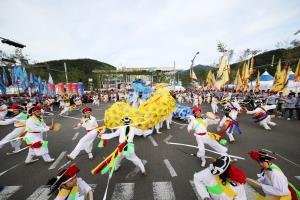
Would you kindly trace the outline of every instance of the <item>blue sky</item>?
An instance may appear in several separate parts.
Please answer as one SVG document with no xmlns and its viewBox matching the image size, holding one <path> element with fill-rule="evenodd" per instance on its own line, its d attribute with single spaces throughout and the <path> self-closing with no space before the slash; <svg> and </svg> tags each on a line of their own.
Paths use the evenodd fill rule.
<svg viewBox="0 0 300 200">
<path fill-rule="evenodd" d="M 31 60 L 43 61 L 68 58 L 91 58 L 112 64 L 118 67 L 122 66 L 131 67 L 172 67 L 175 60 L 177 68 L 188 68 L 195 52 L 200 51 L 199 56 L 195 59 L 195 64 L 211 64 L 218 61 L 220 54 L 216 49 L 217 41 L 223 41 L 231 48 L 235 50 L 235 59 L 243 49 L 274 49 L 277 42 L 290 40 L 296 37 L 292 34 L 300 29 L 300 0 L 283 1 L 275 0 L 205 0 L 100 0 L 96 1 L 62 0 L 41 1 L 35 0 L 6 0 L 2 0 L 0 18 L 0 37 L 6 37 L 28 45 L 24 50 Z M 0 48 L 9 53 L 14 49 L 0 43 Z"/>
</svg>

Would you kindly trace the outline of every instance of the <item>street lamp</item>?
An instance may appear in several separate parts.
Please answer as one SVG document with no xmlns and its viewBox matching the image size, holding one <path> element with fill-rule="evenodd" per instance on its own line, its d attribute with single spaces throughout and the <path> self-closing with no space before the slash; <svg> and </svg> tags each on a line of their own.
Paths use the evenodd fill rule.
<svg viewBox="0 0 300 200">
<path fill-rule="evenodd" d="M 19 48 L 23 48 L 27 46 L 20 43 L 18 43 L 14 41 L 1 37 L 0 38 L 2 43 L 3 43 Z"/>
</svg>

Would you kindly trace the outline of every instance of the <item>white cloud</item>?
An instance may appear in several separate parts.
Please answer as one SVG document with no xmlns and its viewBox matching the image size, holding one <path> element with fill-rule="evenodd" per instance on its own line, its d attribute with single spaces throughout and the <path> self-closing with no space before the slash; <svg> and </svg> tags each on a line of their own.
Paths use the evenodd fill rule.
<svg viewBox="0 0 300 200">
<path fill-rule="evenodd" d="M 92 58 L 118 66 L 122 64 L 128 67 L 138 66 L 151 67 L 172 66 L 174 59 L 178 67 L 186 68 L 190 65 L 190 61 L 196 51 L 201 51 L 195 62 L 205 64 L 209 64 L 218 60 L 219 54 L 216 50 L 216 44 L 218 40 L 223 41 L 237 52 L 245 48 L 270 49 L 278 42 L 290 37 L 300 26 L 298 20 L 300 16 L 300 1 L 292 0 L 287 2 L 270 0 L 264 1 L 255 0 L 251 1 L 230 0 L 222 1 L 214 0 L 206 1 L 192 0 L 188 1 L 180 0 L 146 0 L 78 1 L 39 1 L 35 0 L 23 1 L 19 0 L 2 2 L 4 8 L 0 14 L 0 36 L 11 38 L 26 44 L 26 52 L 32 59 L 41 61 L 66 58 Z M 1 48 L 10 51 L 13 49 L 1 44 Z"/>
</svg>

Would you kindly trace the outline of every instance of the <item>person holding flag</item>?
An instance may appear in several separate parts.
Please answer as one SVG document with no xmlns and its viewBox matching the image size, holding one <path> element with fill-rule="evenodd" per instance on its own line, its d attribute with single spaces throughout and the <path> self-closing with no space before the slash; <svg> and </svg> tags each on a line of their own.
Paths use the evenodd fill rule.
<svg viewBox="0 0 300 200">
<path fill-rule="evenodd" d="M 0 125 L 6 125 L 14 123 L 14 125 L 15 129 L 10 133 L 5 136 L 0 142 L 0 150 L 5 144 L 10 142 L 11 145 L 14 149 L 13 153 L 15 153 L 19 151 L 21 146 L 21 139 L 17 139 L 17 137 L 21 135 L 25 130 L 25 125 L 28 117 L 26 112 L 20 112 L 24 109 L 22 107 L 15 104 L 14 103 L 11 107 L 11 109 L 13 112 L 15 116 L 15 117 L 1 121 L 0 120 Z"/>
<path fill-rule="evenodd" d="M 120 149 L 120 153 L 115 162 L 113 166 L 115 171 L 119 170 L 119 169 L 121 165 L 121 161 L 125 158 L 129 160 L 135 164 L 141 171 L 143 175 L 147 175 L 144 164 L 143 163 L 139 157 L 135 154 L 135 150 L 133 140 L 137 130 L 134 127 L 130 126 L 131 120 L 130 118 L 126 117 L 122 119 L 124 126 L 120 126 L 114 133 L 104 134 L 101 135 L 101 139 L 104 140 L 111 139 L 115 137 L 119 137 L 119 144 L 118 149 Z"/>
</svg>

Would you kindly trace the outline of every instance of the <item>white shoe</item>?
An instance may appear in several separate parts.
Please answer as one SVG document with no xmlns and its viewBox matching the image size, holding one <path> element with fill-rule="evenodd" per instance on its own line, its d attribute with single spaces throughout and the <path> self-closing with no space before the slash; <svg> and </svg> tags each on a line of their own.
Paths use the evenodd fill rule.
<svg viewBox="0 0 300 200">
<path fill-rule="evenodd" d="M 287 118 L 287 120 L 291 120 L 291 118 Z"/>
<path fill-rule="evenodd" d="M 51 159 L 44 161 L 47 163 L 51 163 L 55 161 L 55 159 L 53 158 L 49 158 Z"/>
<path fill-rule="evenodd" d="M 33 159 L 29 161 L 25 161 L 25 164 L 30 164 L 35 162 L 39 160 L 38 157 L 37 159 Z"/>
<path fill-rule="evenodd" d="M 202 160 L 201 167 L 205 167 L 206 163 L 206 160 L 204 160 L 203 162 Z"/>
<path fill-rule="evenodd" d="M 92 160 L 94 158 L 92 153 L 89 153 L 88 156 L 89 159 Z"/>
</svg>

